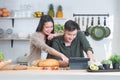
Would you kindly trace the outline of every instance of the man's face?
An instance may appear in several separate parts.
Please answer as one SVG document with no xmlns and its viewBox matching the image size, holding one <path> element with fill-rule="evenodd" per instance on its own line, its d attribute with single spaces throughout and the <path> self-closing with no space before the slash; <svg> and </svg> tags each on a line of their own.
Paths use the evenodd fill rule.
<svg viewBox="0 0 120 80">
<path fill-rule="evenodd" d="M 76 37 L 77 33 L 77 29 L 73 30 L 75 31 L 71 31 L 65 30 L 64 32 L 64 36 L 65 42 L 71 43 Z"/>
</svg>

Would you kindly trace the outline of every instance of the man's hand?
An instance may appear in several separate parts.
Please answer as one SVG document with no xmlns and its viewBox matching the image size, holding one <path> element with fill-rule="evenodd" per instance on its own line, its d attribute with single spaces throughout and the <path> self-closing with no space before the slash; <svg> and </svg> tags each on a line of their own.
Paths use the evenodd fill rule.
<svg viewBox="0 0 120 80">
<path fill-rule="evenodd" d="M 87 55 L 89 59 L 90 57 L 90 61 L 96 62 L 95 61 L 97 60 L 94 59 L 92 51 L 87 51 Z"/>
</svg>

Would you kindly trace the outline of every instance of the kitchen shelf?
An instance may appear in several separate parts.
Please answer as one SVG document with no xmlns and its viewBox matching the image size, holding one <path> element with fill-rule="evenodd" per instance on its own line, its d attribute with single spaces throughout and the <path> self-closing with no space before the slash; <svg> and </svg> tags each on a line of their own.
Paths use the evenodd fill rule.
<svg viewBox="0 0 120 80">
<path fill-rule="evenodd" d="M 38 19 L 39 20 L 41 18 L 29 17 L 0 17 L 0 19 L 4 20 L 9 19 L 7 20 L 12 20 L 12 27 L 14 27 L 14 20 L 17 19 Z M 55 18 L 57 17 L 53 18 L 55 20 L 67 20 L 64 18 Z"/>
<path fill-rule="evenodd" d="M 108 16 L 109 18 L 109 14 L 74 14 L 73 12 L 73 17 L 76 16 Z"/>
<path fill-rule="evenodd" d="M 0 17 L 0 19 L 39 19 L 41 18 L 29 17 Z M 53 18 L 55 20 L 65 20 L 65 18 L 55 18 L 57 17 Z"/>
<path fill-rule="evenodd" d="M 11 40 L 24 41 L 29 41 L 31 39 L 27 38 L 0 38 L 0 41 L 7 40 Z"/>
<path fill-rule="evenodd" d="M 22 20 L 26 19 L 24 20 L 28 19 L 27 20 L 31 19 L 35 19 L 39 20 L 41 18 L 36 18 L 32 16 L 33 17 L 14 17 L 11 16 L 7 17 L 0 17 L 0 20 L 12 20 L 12 27 L 14 27 L 14 21 L 17 19 L 24 19 Z M 2 37 L 4 38 L 0 38 L 0 41 L 9 41 L 10 39 L 11 43 L 11 47 L 13 47 L 14 40 L 15 41 L 30 41 L 30 38 L 18 38 L 20 37 L 16 38 L 6 38 Z M 64 18 L 55 18 L 57 17 L 53 18 L 55 20 L 67 20 Z"/>
<path fill-rule="evenodd" d="M 11 42 L 11 48 L 13 48 L 14 41 L 30 41 L 30 38 L 0 38 L 0 41 L 6 41 L 10 40 Z"/>
</svg>

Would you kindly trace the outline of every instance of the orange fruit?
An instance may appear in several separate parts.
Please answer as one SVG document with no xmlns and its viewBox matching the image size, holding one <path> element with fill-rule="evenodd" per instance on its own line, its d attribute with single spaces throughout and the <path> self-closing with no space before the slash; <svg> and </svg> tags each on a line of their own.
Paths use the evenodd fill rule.
<svg viewBox="0 0 120 80">
<path fill-rule="evenodd" d="M 7 17 L 8 15 L 5 11 L 2 15 L 2 17 Z"/>
<path fill-rule="evenodd" d="M 0 16 L 1 16 L 3 12 L 0 10 Z"/>
<path fill-rule="evenodd" d="M 10 16 L 11 13 L 9 11 L 5 13 L 7 13 L 7 16 Z"/>
<path fill-rule="evenodd" d="M 8 11 L 7 8 L 2 8 L 1 10 L 3 13 Z"/>
</svg>

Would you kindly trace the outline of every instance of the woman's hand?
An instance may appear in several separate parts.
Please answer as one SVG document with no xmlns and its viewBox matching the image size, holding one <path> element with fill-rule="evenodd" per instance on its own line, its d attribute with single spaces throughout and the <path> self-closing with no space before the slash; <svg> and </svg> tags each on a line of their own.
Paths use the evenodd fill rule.
<svg viewBox="0 0 120 80">
<path fill-rule="evenodd" d="M 52 34 L 48 35 L 47 39 L 50 40 L 54 38 L 55 36 L 56 38 L 56 34 Z"/>
<path fill-rule="evenodd" d="M 61 36 L 64 34 L 62 33 L 56 33 L 52 34 L 51 32 L 50 36 L 49 34 L 47 39 L 50 40 L 56 37 Z"/>
</svg>

